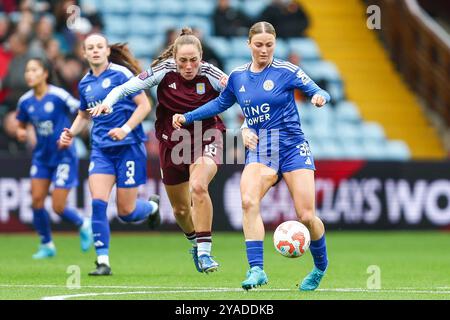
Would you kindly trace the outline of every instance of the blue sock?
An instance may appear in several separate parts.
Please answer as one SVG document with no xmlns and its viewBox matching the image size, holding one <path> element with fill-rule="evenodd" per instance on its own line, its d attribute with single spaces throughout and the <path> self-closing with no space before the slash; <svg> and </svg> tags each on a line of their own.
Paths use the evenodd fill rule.
<svg viewBox="0 0 450 320">
<path fill-rule="evenodd" d="M 136 202 L 136 206 L 134 211 L 128 215 L 124 216 L 119 216 L 120 219 L 126 222 L 134 222 L 141 221 L 145 219 L 151 214 L 157 210 L 156 203 L 139 199 Z"/>
<path fill-rule="evenodd" d="M 92 199 L 92 228 L 94 241 L 94 245 L 96 250 L 97 255 L 108 255 L 109 248 L 110 234 L 110 228 L 109 223 L 106 212 L 108 203 L 99 199 Z"/>
<path fill-rule="evenodd" d="M 319 240 L 311 241 L 310 248 L 311 254 L 312 254 L 315 266 L 322 271 L 325 271 L 328 265 L 327 254 L 325 238 L 325 233 Z"/>
<path fill-rule="evenodd" d="M 83 224 L 83 219 L 74 209 L 66 207 L 60 216 L 65 220 L 79 227 Z"/>
<path fill-rule="evenodd" d="M 262 270 L 263 268 L 263 241 L 246 241 L 246 249 L 248 262 L 250 266 L 250 268 L 257 266 L 259 266 Z"/>
<path fill-rule="evenodd" d="M 52 240 L 51 233 L 50 220 L 49 215 L 45 208 L 41 208 L 39 209 L 33 209 L 33 224 L 36 230 L 41 238 L 41 244 L 45 244 L 51 242 Z"/>
</svg>

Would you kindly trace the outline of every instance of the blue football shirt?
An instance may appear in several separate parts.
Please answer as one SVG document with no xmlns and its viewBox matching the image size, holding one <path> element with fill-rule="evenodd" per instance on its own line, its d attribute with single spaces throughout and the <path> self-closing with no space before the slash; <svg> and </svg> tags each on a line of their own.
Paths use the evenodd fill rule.
<svg viewBox="0 0 450 320">
<path fill-rule="evenodd" d="M 33 161 L 51 166 L 55 166 L 62 161 L 70 161 L 70 159 L 76 158 L 76 151 L 73 143 L 68 149 L 58 149 L 57 140 L 58 142 L 61 133 L 65 127 L 70 127 L 71 122 L 70 115 L 76 113 L 78 110 L 80 102 L 63 89 L 49 84 L 47 93 L 40 99 L 37 99 L 33 90 L 29 90 L 19 99 L 17 109 L 17 119 L 24 123 L 31 123 L 35 130 L 37 138 L 37 143 L 33 151 Z"/>
<path fill-rule="evenodd" d="M 121 141 L 114 141 L 108 136 L 108 132 L 114 128 L 123 126 L 128 120 L 136 108 L 136 104 L 132 99 L 143 91 L 139 91 L 135 93 L 119 100 L 114 106 L 114 110 L 111 114 L 102 115 L 93 118 L 93 125 L 91 133 L 92 146 L 102 148 L 138 143 L 148 140 L 146 139 L 141 123 L 133 130 Z M 134 76 L 130 70 L 118 64 L 110 63 L 107 69 L 97 77 L 90 71 L 82 79 L 79 84 L 80 102 L 81 100 L 80 110 L 84 110 L 94 107 L 102 102 L 112 89 L 126 82 Z"/>
<path fill-rule="evenodd" d="M 328 102 L 330 98 L 328 93 L 320 88 L 314 81 L 309 78 L 301 68 L 283 60 L 275 59 L 265 69 L 257 73 L 250 71 L 250 62 L 233 70 L 229 77 L 227 85 L 218 98 L 191 112 L 185 114 L 187 124 L 222 112 L 237 102 L 240 106 L 245 117 L 248 127 L 260 133 L 263 128 L 269 133 L 277 131 L 280 136 L 280 142 L 284 144 L 297 143 L 305 139 L 301 127 L 300 116 L 294 98 L 294 89 L 299 89 L 310 97 L 317 93 L 325 97 Z"/>
</svg>

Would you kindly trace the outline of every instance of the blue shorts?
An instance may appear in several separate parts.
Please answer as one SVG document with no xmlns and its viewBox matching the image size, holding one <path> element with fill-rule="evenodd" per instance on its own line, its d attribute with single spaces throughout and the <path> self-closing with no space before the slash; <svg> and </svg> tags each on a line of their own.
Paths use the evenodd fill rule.
<svg viewBox="0 0 450 320">
<path fill-rule="evenodd" d="M 267 148 L 258 144 L 258 150 L 252 151 L 246 148 L 246 159 L 245 164 L 254 163 L 261 163 L 273 169 L 277 172 L 278 177 L 277 184 L 281 179 L 283 173 L 293 171 L 299 169 L 304 169 L 315 170 L 314 159 L 309 147 L 308 141 L 304 140 L 297 144 L 293 144 L 288 146 L 284 146 Z"/>
<path fill-rule="evenodd" d="M 56 165 L 52 166 L 35 161 L 33 161 L 30 170 L 30 177 L 33 179 L 46 179 L 51 180 L 55 188 L 70 189 L 78 185 L 78 158 L 70 158 L 62 161 Z"/>
<path fill-rule="evenodd" d="M 116 185 L 120 188 L 132 188 L 146 183 L 147 177 L 147 155 L 144 143 L 140 143 L 138 144 L 134 144 L 103 148 L 93 148 L 91 155 L 89 169 L 89 175 L 96 174 L 103 174 L 114 175 L 116 178 Z"/>
</svg>

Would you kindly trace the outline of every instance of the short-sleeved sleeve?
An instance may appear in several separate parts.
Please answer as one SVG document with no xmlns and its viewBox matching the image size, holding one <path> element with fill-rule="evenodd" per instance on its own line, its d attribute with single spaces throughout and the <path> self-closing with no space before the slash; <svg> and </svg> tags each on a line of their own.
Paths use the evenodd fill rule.
<svg viewBox="0 0 450 320">
<path fill-rule="evenodd" d="M 29 122 L 29 115 L 27 110 L 26 110 L 24 101 L 21 98 L 18 103 L 17 108 L 16 119 L 20 121 L 21 122 L 25 123 Z"/>
</svg>

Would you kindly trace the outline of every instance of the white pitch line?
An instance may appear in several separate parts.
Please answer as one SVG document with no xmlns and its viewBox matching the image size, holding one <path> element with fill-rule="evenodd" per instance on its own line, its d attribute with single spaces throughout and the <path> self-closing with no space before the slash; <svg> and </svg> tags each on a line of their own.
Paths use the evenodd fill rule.
<svg viewBox="0 0 450 320">
<path fill-rule="evenodd" d="M 66 295 L 44 297 L 43 299 L 57 299 L 57 300 L 70 298 L 96 296 L 103 295 L 116 295 L 139 294 L 147 294 L 166 293 L 170 294 L 175 293 L 186 293 L 221 292 L 242 292 L 243 288 L 232 288 L 228 287 L 216 288 L 194 287 L 170 286 L 121 286 L 91 285 L 78 287 L 77 290 L 84 289 L 144 289 L 157 290 L 155 291 L 139 291 L 117 292 L 95 293 L 85 293 Z M 331 292 L 354 293 L 360 292 L 365 293 L 405 293 L 428 294 L 437 294 L 450 295 L 450 287 L 438 287 L 430 289 L 412 288 L 404 288 L 380 289 L 354 288 L 322 288 L 315 290 L 319 292 Z M 66 286 L 49 284 L 45 285 L 21 284 L 0 284 L 0 288 L 57 288 L 74 290 Z M 299 289 L 293 288 L 289 289 L 283 288 L 258 288 L 251 291 L 262 292 L 295 292 Z"/>
<path fill-rule="evenodd" d="M 242 289 L 232 288 L 227 289 L 229 290 L 206 289 L 200 290 L 178 290 L 156 291 L 141 291 L 119 292 L 115 292 L 93 293 L 85 293 L 69 295 L 52 296 L 44 297 L 40 300 L 63 300 L 71 298 L 87 297 L 92 296 L 118 295 L 141 294 L 159 294 L 163 293 L 167 294 L 178 293 L 195 293 L 202 292 L 206 293 L 213 292 L 231 292 L 242 291 Z"/>
<path fill-rule="evenodd" d="M 221 289 L 209 289 L 187 290 L 143 291 L 117 292 L 91 293 L 85 293 L 68 295 L 64 295 L 43 297 L 42 300 L 63 300 L 73 298 L 100 296 L 114 296 L 119 295 L 142 294 L 159 294 L 166 293 L 164 294 L 183 293 L 196 293 L 223 292 L 221 293 L 230 292 L 242 292 L 242 288 L 223 288 Z M 432 294 L 450 294 L 450 291 L 441 291 L 419 290 L 401 290 L 391 289 L 387 290 L 377 289 L 372 290 L 359 288 L 335 288 L 333 289 L 316 289 L 320 292 L 353 292 L 376 293 L 409 293 Z M 293 289 L 258 289 L 254 291 L 262 292 L 287 291 L 293 291 Z"/>
</svg>

